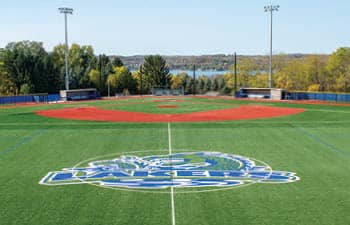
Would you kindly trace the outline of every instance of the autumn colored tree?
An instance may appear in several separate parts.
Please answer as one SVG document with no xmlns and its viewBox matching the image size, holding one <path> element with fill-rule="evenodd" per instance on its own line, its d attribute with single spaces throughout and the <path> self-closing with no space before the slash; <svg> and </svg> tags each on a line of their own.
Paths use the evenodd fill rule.
<svg viewBox="0 0 350 225">
<path fill-rule="evenodd" d="M 108 76 L 107 82 L 110 84 L 112 94 L 113 93 L 121 93 L 125 91 L 126 90 L 132 94 L 135 94 L 137 91 L 137 82 L 132 75 L 127 67 L 121 66 L 123 67 L 114 67 L 113 70 L 114 72 Z"/>
<path fill-rule="evenodd" d="M 348 48 L 342 47 L 344 48 L 340 48 L 330 56 L 329 60 L 326 67 L 328 74 L 327 82 L 329 85 L 328 89 L 332 91 L 343 92 L 349 92 L 350 90 L 350 48 Z"/>
</svg>

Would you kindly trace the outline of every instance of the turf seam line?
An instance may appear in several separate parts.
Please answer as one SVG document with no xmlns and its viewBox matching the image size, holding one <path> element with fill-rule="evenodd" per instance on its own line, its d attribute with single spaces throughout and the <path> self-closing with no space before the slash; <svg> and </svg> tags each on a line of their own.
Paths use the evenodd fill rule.
<svg viewBox="0 0 350 225">
<path fill-rule="evenodd" d="M 28 143 L 48 130 L 46 129 L 40 129 L 31 134 L 24 137 L 18 142 L 13 145 L 8 147 L 0 152 L 0 157 L 10 152 L 15 150 L 24 145 Z"/>
<path fill-rule="evenodd" d="M 327 142 L 323 140 L 319 137 L 316 135 L 309 132 L 302 127 L 293 127 L 296 129 L 300 131 L 310 138 L 314 140 L 315 142 L 320 143 L 325 146 L 332 150 L 333 152 L 349 157 L 350 155 L 348 152 L 346 152 L 332 144 Z"/>
</svg>

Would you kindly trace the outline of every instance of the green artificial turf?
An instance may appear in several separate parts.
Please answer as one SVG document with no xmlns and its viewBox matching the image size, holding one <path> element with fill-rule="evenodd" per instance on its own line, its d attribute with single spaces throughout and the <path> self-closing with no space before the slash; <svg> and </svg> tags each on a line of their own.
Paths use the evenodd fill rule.
<svg viewBox="0 0 350 225">
<path fill-rule="evenodd" d="M 165 102 L 154 102 L 146 99 L 146 100 L 138 102 L 123 102 L 119 103 L 111 102 L 107 102 L 106 104 L 97 106 L 100 108 L 115 110 L 133 111 L 160 114 L 175 114 L 197 112 L 202 111 L 222 109 L 229 108 L 234 108 L 238 106 L 232 103 L 225 103 L 215 102 L 197 101 L 193 99 L 187 99 L 183 101 L 179 102 L 171 101 Z M 177 108 L 161 108 L 164 106 L 174 106 Z"/>
<path fill-rule="evenodd" d="M 240 224 L 251 225 L 346 225 L 350 224 L 350 107 L 338 106 L 254 102 L 227 100 L 199 99 L 187 99 L 183 102 L 159 103 L 146 99 L 144 104 L 126 105 L 118 109 L 160 113 L 154 105 L 161 104 L 182 104 L 179 109 L 193 106 L 193 111 L 197 111 L 227 107 L 236 107 L 241 104 L 263 104 L 276 106 L 305 108 L 306 112 L 297 115 L 267 119 L 241 121 L 197 123 L 171 123 L 172 152 L 193 151 L 217 151 L 245 156 L 261 160 L 276 170 L 296 172 L 301 180 L 295 183 L 283 184 L 256 184 L 224 191 L 197 193 L 176 193 L 180 189 L 175 189 L 175 211 L 177 225 L 190 225 L 194 224 L 213 225 L 219 224 L 226 225 Z M 84 160 L 100 156 L 135 151 L 153 150 L 163 154 L 168 154 L 168 123 L 117 123 L 78 121 L 46 118 L 32 113 L 36 110 L 83 106 L 95 106 L 104 108 L 108 105 L 140 101 L 138 98 L 129 100 L 86 102 L 0 109 L 0 225 L 7 225 L 63 225 L 126 225 L 171 225 L 171 201 L 170 194 L 153 193 L 143 193 L 106 189 L 86 184 L 59 186 L 44 186 L 37 183 L 49 172 L 71 167 Z"/>
</svg>

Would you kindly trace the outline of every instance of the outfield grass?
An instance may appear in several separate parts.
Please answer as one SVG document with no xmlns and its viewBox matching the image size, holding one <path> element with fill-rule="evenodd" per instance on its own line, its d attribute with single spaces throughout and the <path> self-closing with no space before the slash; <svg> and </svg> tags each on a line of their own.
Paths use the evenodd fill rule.
<svg viewBox="0 0 350 225">
<path fill-rule="evenodd" d="M 119 109 L 159 113 L 156 104 L 183 104 L 177 109 L 198 111 L 223 107 L 235 107 L 241 104 L 264 104 L 285 107 L 298 107 L 305 108 L 307 112 L 287 117 L 242 121 L 199 123 L 171 123 L 171 136 L 173 152 L 206 150 L 237 154 L 258 159 L 267 163 L 275 170 L 295 171 L 302 180 L 288 184 L 257 184 L 225 191 L 201 193 L 175 193 L 176 224 L 181 225 L 201 224 L 206 225 L 227 224 L 282 225 L 350 225 L 350 107 L 338 106 L 290 104 L 204 99 L 189 99 L 184 102 L 156 103 L 150 101 L 144 104 L 113 106 Z M 68 105 L 62 104 L 0 109 L 0 225 L 36 224 L 51 225 L 125 224 L 140 225 L 160 225 L 171 224 L 171 215 L 170 194 L 132 192 L 106 189 L 85 184 L 61 186 L 44 186 L 37 183 L 47 172 L 69 167 L 87 159 L 103 155 L 134 151 L 157 150 L 164 154 L 168 154 L 168 127 L 166 123 L 117 123 L 78 121 L 46 118 L 34 115 L 35 110 L 91 105 L 104 108 L 108 105 L 140 101 L 137 99 L 112 101 L 82 102 Z"/>
</svg>

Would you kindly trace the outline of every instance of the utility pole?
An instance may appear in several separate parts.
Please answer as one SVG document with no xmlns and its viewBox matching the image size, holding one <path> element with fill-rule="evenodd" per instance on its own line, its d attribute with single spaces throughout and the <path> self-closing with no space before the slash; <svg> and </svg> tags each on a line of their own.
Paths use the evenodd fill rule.
<svg viewBox="0 0 350 225">
<path fill-rule="evenodd" d="M 99 55 L 99 59 L 100 73 L 100 78 L 99 76 L 100 80 L 99 85 L 100 92 L 102 92 L 102 57 L 103 56 Z"/>
<path fill-rule="evenodd" d="M 108 97 L 110 97 L 110 85 L 109 80 L 107 80 L 108 88 Z"/>
<path fill-rule="evenodd" d="M 236 98 L 237 88 L 237 60 L 236 51 L 234 54 L 234 90 L 235 96 Z"/>
<path fill-rule="evenodd" d="M 69 53 L 68 40 L 68 36 L 67 19 L 67 14 L 73 14 L 73 10 L 74 9 L 70 8 L 62 7 L 64 8 L 59 8 L 60 13 L 62 13 L 64 14 L 65 24 L 65 68 L 66 72 L 65 83 L 66 90 L 69 90 L 69 74 L 68 61 Z"/>
<path fill-rule="evenodd" d="M 140 94 L 142 97 L 143 91 L 143 83 L 142 78 L 143 70 L 142 72 L 143 68 L 141 64 L 140 69 Z"/>
<path fill-rule="evenodd" d="M 273 87 L 272 74 L 273 76 L 272 61 L 272 45 L 273 23 L 273 12 L 278 10 L 280 6 L 278 5 L 269 5 L 264 7 L 265 12 L 270 12 L 270 51 L 269 68 L 269 88 L 271 88 Z"/>
<path fill-rule="evenodd" d="M 196 86 L 195 88 L 196 82 L 196 66 L 194 63 L 193 68 L 193 95 L 197 94 L 196 93 Z"/>
</svg>

